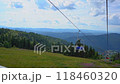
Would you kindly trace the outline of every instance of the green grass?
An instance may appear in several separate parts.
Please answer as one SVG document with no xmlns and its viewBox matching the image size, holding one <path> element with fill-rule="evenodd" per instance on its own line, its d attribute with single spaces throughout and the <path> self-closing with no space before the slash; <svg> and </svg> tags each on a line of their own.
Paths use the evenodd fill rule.
<svg viewBox="0 0 120 84">
<path fill-rule="evenodd" d="M 107 64 L 99 60 L 95 60 L 82 58 L 74 57 L 65 56 L 61 54 L 47 52 L 41 55 L 38 55 L 31 50 L 20 49 L 16 48 L 0 48 L 0 65 L 11 68 L 75 68 L 88 67 L 83 65 L 85 63 L 89 63 L 87 64 L 91 63 L 95 65 L 93 66 L 89 66 L 92 67 L 104 67 L 102 68 L 106 67 L 104 68 L 112 67 L 111 64 Z"/>
</svg>

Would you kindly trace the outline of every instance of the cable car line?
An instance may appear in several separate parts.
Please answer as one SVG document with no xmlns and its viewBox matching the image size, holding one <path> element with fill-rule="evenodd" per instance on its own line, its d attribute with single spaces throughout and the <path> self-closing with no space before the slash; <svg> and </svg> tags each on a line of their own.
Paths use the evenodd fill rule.
<svg viewBox="0 0 120 84">
<path fill-rule="evenodd" d="M 69 18 L 57 7 L 49 0 L 48 1 L 61 13 L 68 21 L 69 19 L 69 23 L 70 21 L 80 32 L 80 30 Z"/>
<path fill-rule="evenodd" d="M 70 22 L 71 22 L 76 29 L 78 29 L 78 31 L 82 33 L 89 41 L 95 45 L 96 43 L 90 39 L 89 40 L 88 36 L 79 29 L 67 16 L 55 5 L 52 3 L 54 2 L 52 2 L 49 0 L 48 0 L 60 13 Z M 102 51 L 106 51 L 100 48 L 95 46 L 97 48 L 101 50 Z"/>
</svg>

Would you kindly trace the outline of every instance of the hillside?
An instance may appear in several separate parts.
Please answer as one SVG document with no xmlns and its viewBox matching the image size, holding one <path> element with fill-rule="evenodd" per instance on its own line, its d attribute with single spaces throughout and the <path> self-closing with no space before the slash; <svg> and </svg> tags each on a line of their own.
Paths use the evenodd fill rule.
<svg viewBox="0 0 120 84">
<path fill-rule="evenodd" d="M 94 48 L 99 51 L 99 50 L 100 49 L 96 48 L 96 46 L 102 49 L 105 50 L 107 49 L 107 43 L 106 45 L 107 42 L 106 37 L 107 39 L 106 34 L 102 34 L 104 35 L 94 35 L 86 36 L 91 40 L 93 40 L 91 41 L 95 43 L 94 44 L 85 37 L 84 36 L 80 36 L 80 38 L 84 44 L 92 46 Z M 111 50 L 120 51 L 120 46 L 119 48 L 120 42 L 120 34 L 112 33 L 110 34 L 109 35 L 109 41 L 108 39 L 109 43 L 109 49 Z M 71 42 L 71 40 L 74 44 L 76 42 L 76 38 L 72 37 L 67 38 L 63 39 L 66 40 L 69 42 Z"/>
<path fill-rule="evenodd" d="M 91 34 L 89 33 L 86 34 L 87 36 L 90 40 L 89 40 L 84 36 L 81 34 L 79 34 L 79 38 L 81 39 L 82 43 L 93 47 L 94 48 L 99 51 L 99 50 L 100 49 L 96 48 L 96 46 L 102 49 L 105 50 L 107 49 L 106 42 L 106 37 L 107 39 L 106 34 L 98 35 L 92 35 L 92 32 Z M 68 32 L 64 33 L 66 32 L 58 33 L 53 32 L 49 32 L 47 33 L 40 33 L 43 35 L 51 36 L 57 38 L 59 38 L 65 40 L 69 42 L 73 42 L 74 44 L 77 40 L 77 37 L 78 33 L 72 32 Z M 109 36 L 109 49 L 111 50 L 120 51 L 120 47 L 117 45 L 120 45 L 120 34 L 114 33 L 110 33 Z M 91 43 L 90 39 L 91 40 L 96 44 Z"/>
<path fill-rule="evenodd" d="M 87 38 L 80 33 L 79 36 L 80 40 L 81 38 L 82 43 L 93 47 L 94 48 L 99 51 L 99 50 L 100 49 L 96 48 L 96 46 L 102 49 L 105 50 L 107 49 L 106 42 L 107 42 L 106 37 L 107 39 L 106 34 L 98 35 L 93 35 L 88 33 L 87 35 L 86 33 L 87 37 Z M 41 34 L 54 37 L 59 38 L 65 40 L 69 42 L 71 42 L 75 43 L 77 41 L 77 37 L 78 33 L 72 32 L 74 33 L 70 32 L 68 32 L 64 33 L 66 32 L 60 33 L 50 32 L 48 33 L 41 33 Z M 120 51 L 120 46 L 119 48 L 120 42 L 120 34 L 114 33 L 110 33 L 109 36 L 109 49 L 111 50 Z M 91 41 L 90 41 L 91 39 L 93 43 L 94 42 L 96 44 L 91 43 Z M 89 38 L 90 40 L 86 39 Z"/>
<path fill-rule="evenodd" d="M 106 50 L 107 46 L 106 45 L 106 37 L 107 39 L 106 34 L 98 35 L 92 35 L 92 33 L 88 33 L 86 34 L 88 38 L 94 42 L 96 44 L 91 43 L 91 41 L 89 41 L 86 37 L 81 34 L 80 33 L 79 38 L 83 41 L 81 42 L 87 45 L 91 46 L 97 50 L 99 51 L 99 49 L 94 46 L 96 46 L 103 49 L 104 50 Z M 51 37 L 59 38 L 65 40 L 69 42 L 71 42 L 75 43 L 77 41 L 77 37 L 78 33 L 72 32 L 68 32 L 64 33 L 66 32 L 58 33 L 53 32 L 49 32 L 47 33 L 41 33 L 42 35 L 53 36 Z M 109 36 L 109 49 L 111 50 L 120 51 L 120 47 L 117 45 L 120 45 L 120 34 L 114 33 L 110 33 Z"/>
<path fill-rule="evenodd" d="M 4 28 L 1 29 L 0 27 L 0 46 L 3 47 L 8 47 L 6 48 L 15 47 L 27 49 L 33 49 L 34 45 L 37 45 L 35 44 L 40 43 L 45 45 L 49 48 L 50 48 L 52 44 L 58 44 L 59 43 L 64 44 L 68 44 L 68 42 L 57 38 L 46 36 L 30 32 L 31 33 L 29 33 L 18 31 L 7 29 L 2 29 Z"/>
<path fill-rule="evenodd" d="M 83 58 L 73 57 L 65 56 L 61 54 L 47 52 L 42 54 L 43 55 L 39 55 L 35 54 L 32 50 L 21 49 L 17 48 L 0 48 L 0 65 L 11 68 L 67 68 L 69 67 L 73 68 L 92 67 L 90 68 L 95 67 L 106 67 L 104 68 L 111 67 L 116 67 L 116 66 L 113 66 L 116 64 L 106 64 L 105 62 L 98 60 L 87 59 Z M 118 65 L 117 68 L 118 67 L 119 67 Z"/>
<path fill-rule="evenodd" d="M 23 31 L 30 32 L 32 31 L 33 32 L 44 35 L 53 37 L 58 38 L 65 40 L 69 42 L 71 42 L 75 43 L 77 39 L 78 31 L 75 29 L 50 29 L 46 28 L 48 29 L 42 28 L 10 28 L 10 29 Z M 94 46 L 96 46 L 103 49 L 104 50 L 106 50 L 106 32 L 104 31 L 88 30 L 86 30 L 82 29 L 82 33 L 83 31 L 87 36 L 87 37 L 91 39 L 95 44 L 92 43 L 84 37 L 81 33 L 79 34 L 80 38 L 84 44 L 89 45 L 93 47 L 97 50 L 99 51 L 99 49 Z M 109 32 L 110 33 L 109 36 L 109 49 L 111 50 L 120 51 L 120 47 L 118 46 L 120 42 L 120 34 Z"/>
</svg>

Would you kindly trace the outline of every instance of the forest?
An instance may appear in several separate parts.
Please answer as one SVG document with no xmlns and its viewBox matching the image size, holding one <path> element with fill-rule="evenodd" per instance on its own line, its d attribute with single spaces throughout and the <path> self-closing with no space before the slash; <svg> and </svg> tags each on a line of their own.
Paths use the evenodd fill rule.
<svg viewBox="0 0 120 84">
<path fill-rule="evenodd" d="M 57 51 L 59 52 L 53 52 L 56 53 L 60 53 L 68 56 L 79 57 L 85 58 L 96 59 L 103 59 L 103 56 L 99 54 L 98 53 L 95 49 L 90 46 L 84 45 L 81 43 L 81 40 L 78 40 L 75 44 L 67 42 L 67 41 L 56 38 L 51 37 L 38 34 L 30 32 L 30 33 L 19 31 L 14 30 L 6 29 L 1 28 L 0 31 L 0 47 L 4 47 L 8 48 L 15 47 L 25 49 L 33 50 L 35 45 L 38 43 L 40 43 L 46 45 L 47 51 L 50 52 L 51 50 L 51 45 L 70 45 L 70 48 L 68 48 L 72 51 L 70 52 L 63 52 Z M 78 52 L 78 49 L 75 53 L 74 50 L 72 47 L 74 45 L 80 47 L 80 46 L 84 46 L 86 52 L 80 51 L 82 52 Z M 112 59 L 113 60 L 115 61 L 120 59 L 120 57 L 119 52 L 118 54 L 113 56 Z"/>
<path fill-rule="evenodd" d="M 40 43 L 46 45 L 49 50 L 51 45 L 52 44 L 58 44 L 56 43 L 68 44 L 68 42 L 63 40 L 47 36 L 45 36 L 38 34 L 30 32 L 31 33 L 29 33 L 18 31 L 7 29 L 5 29 L 1 28 L 0 31 L 0 47 L 4 47 L 8 48 L 15 47 L 26 49 L 30 49 L 33 50 L 34 49 L 34 45 L 37 45 L 35 44 Z"/>
</svg>

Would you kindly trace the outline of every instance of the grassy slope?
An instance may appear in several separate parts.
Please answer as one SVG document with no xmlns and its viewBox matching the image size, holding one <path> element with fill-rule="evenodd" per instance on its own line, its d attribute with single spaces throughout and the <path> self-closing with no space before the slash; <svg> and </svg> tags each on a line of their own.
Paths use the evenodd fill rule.
<svg viewBox="0 0 120 84">
<path fill-rule="evenodd" d="M 5 48 L 0 48 L 0 65 L 12 68 L 19 68 L 17 67 L 22 68 L 43 68 L 43 67 L 47 68 L 51 67 L 52 68 L 57 68 L 62 67 L 60 68 L 69 67 L 75 68 L 78 67 L 76 68 L 81 67 L 86 67 L 81 64 L 85 63 L 94 63 L 95 65 L 91 67 L 111 67 L 110 65 L 97 60 L 86 59 L 82 58 L 70 57 L 62 55 L 63 54 L 51 53 L 47 52 L 41 55 L 38 55 L 31 50 L 26 50 L 15 48 L 9 48 L 11 49 Z"/>
</svg>

